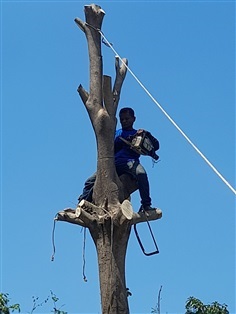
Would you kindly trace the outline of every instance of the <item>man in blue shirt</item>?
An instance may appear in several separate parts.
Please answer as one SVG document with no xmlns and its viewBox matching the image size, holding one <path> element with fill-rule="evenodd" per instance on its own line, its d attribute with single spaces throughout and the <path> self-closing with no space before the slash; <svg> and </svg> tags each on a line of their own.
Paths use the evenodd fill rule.
<svg viewBox="0 0 236 314">
<path fill-rule="evenodd" d="M 142 204 L 139 211 L 155 210 L 155 208 L 151 207 L 151 201 L 149 185 L 147 174 L 143 166 L 141 165 L 139 160 L 140 154 L 130 148 L 130 146 L 124 142 L 121 138 L 128 140 L 137 133 L 140 133 L 144 130 L 137 130 L 132 127 L 136 119 L 134 111 L 132 108 L 127 107 L 120 110 L 119 115 L 120 121 L 122 128 L 116 131 L 114 143 L 115 163 L 116 169 L 118 176 L 127 173 L 134 177 L 137 181 Z M 78 199 L 79 202 L 83 199 L 90 201 L 92 200 L 92 191 L 96 178 L 96 173 L 86 180 L 83 192 Z M 150 138 L 151 137 L 154 148 L 155 151 L 159 149 L 159 144 L 158 140 L 149 133 Z"/>
</svg>

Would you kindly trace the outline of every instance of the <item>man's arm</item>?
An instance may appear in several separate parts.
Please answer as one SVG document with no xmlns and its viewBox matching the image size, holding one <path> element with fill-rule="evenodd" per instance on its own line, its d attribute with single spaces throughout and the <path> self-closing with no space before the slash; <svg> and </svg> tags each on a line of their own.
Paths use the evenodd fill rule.
<svg viewBox="0 0 236 314">
<path fill-rule="evenodd" d="M 114 145 L 114 152 L 115 154 L 122 149 L 124 144 L 122 140 L 120 138 L 121 133 L 120 130 L 117 130 L 115 134 Z"/>
</svg>

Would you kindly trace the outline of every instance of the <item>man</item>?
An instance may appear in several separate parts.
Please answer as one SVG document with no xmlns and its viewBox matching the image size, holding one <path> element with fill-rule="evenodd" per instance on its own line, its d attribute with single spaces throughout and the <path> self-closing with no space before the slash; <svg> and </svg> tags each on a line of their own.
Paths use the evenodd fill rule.
<svg viewBox="0 0 236 314">
<path fill-rule="evenodd" d="M 132 108 L 127 107 L 121 109 L 119 113 L 120 122 L 122 128 L 116 131 L 114 143 L 115 159 L 115 164 L 118 177 L 125 173 L 127 173 L 134 177 L 137 181 L 140 195 L 141 199 L 141 206 L 139 210 L 140 211 L 156 210 L 151 205 L 151 201 L 149 185 L 147 174 L 144 168 L 140 163 L 139 159 L 140 155 L 139 153 L 131 149 L 129 145 L 125 143 L 122 139 L 129 140 L 137 133 L 141 134 L 143 130 L 139 129 L 139 130 L 134 129 L 133 125 L 136 119 L 134 111 Z M 96 173 L 86 180 L 83 192 L 78 199 L 79 202 L 83 199 L 90 201 L 92 200 L 92 191 L 96 178 Z M 153 146 L 155 151 L 159 149 L 159 144 L 158 140 L 148 133 L 152 141 Z"/>
</svg>

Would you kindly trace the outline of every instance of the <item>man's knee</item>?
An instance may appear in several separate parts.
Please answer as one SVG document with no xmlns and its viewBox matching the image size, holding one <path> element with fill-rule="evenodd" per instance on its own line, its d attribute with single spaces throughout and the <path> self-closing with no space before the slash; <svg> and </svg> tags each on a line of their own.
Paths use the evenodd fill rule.
<svg viewBox="0 0 236 314">
<path fill-rule="evenodd" d="M 94 185 L 96 178 L 96 173 L 93 174 L 93 175 L 88 178 L 85 182 L 85 187 L 89 187 Z"/>
<path fill-rule="evenodd" d="M 138 164 L 136 168 L 136 175 L 145 174 L 146 174 L 146 172 L 144 168 L 141 164 Z"/>
</svg>

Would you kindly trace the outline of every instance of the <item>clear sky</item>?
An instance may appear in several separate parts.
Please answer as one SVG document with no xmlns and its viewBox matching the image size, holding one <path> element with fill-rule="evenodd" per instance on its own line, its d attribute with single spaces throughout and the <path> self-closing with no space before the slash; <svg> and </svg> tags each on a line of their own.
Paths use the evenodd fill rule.
<svg viewBox="0 0 236 314">
<path fill-rule="evenodd" d="M 86 178 L 96 170 L 96 146 L 94 134 L 86 111 L 76 91 L 80 82 L 87 90 L 89 85 L 87 43 L 84 35 L 74 22 L 75 16 L 84 19 L 83 6 L 89 2 L 79 1 L 6 1 L 1 1 L 1 249 L 1 291 L 10 293 L 11 301 L 20 303 L 24 313 L 32 309 L 32 296 L 39 296 L 42 301 L 53 291 L 69 313 L 100 313 L 100 303 L 97 262 L 94 246 L 88 233 L 86 239 L 85 270 L 88 282 L 83 282 L 83 234 L 81 227 L 61 222 L 56 223 L 55 241 L 56 247 L 55 261 L 51 263 L 53 218 L 58 211 L 66 207 L 74 207 Z M 137 117 L 135 127 L 147 129 L 160 140 L 160 161 L 153 168 L 151 158 L 141 157 L 149 177 L 153 205 L 163 209 L 163 219 L 151 223 L 160 251 L 158 255 L 147 257 L 143 255 L 132 230 L 126 260 L 126 273 L 127 285 L 132 293 L 129 302 L 131 313 L 149 313 L 156 304 L 158 292 L 162 284 L 161 313 L 184 313 L 185 302 L 189 296 L 194 296 L 206 303 L 216 301 L 227 304 L 231 313 L 236 313 L 235 302 L 235 195 L 213 171 L 170 122 L 128 72 L 122 91 L 119 108 L 126 106 L 134 107 Z M 128 58 L 130 68 L 155 98 L 235 189 L 235 1 L 190 1 L 101 1 L 97 3 L 106 11 L 102 30 L 121 57 Z M 114 52 L 103 44 L 104 73 L 114 78 Z M 146 225 L 137 226 L 148 251 L 153 248 Z M 137 191 L 131 199 L 135 211 L 141 206 Z M 47 305 L 38 312 L 49 312 Z"/>
</svg>

